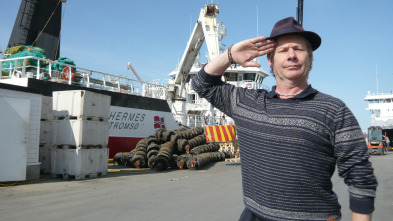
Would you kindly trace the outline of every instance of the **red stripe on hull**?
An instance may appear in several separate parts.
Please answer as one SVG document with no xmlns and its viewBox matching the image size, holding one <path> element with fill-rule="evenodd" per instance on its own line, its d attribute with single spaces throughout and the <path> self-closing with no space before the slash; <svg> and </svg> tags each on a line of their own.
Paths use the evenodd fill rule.
<svg viewBox="0 0 393 221">
<path fill-rule="evenodd" d="M 117 152 L 129 152 L 135 148 L 137 143 L 144 138 L 126 137 L 109 137 L 108 143 L 109 153 L 109 158 L 113 158 Z"/>
</svg>

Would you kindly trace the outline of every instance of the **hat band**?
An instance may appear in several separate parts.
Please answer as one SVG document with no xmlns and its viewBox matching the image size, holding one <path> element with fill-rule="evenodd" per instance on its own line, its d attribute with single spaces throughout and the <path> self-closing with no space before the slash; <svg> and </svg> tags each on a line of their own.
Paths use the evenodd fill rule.
<svg viewBox="0 0 393 221">
<path fill-rule="evenodd" d="M 276 32 L 271 35 L 271 38 L 275 36 L 283 33 L 287 33 L 300 32 L 304 32 L 304 30 L 293 28 L 285 28 L 287 29 L 282 29 Z"/>
</svg>

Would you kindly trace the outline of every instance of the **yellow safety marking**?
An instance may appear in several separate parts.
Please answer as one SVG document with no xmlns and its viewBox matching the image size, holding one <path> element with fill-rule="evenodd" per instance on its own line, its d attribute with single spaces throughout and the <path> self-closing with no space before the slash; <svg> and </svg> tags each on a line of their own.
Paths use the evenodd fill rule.
<svg viewBox="0 0 393 221">
<path fill-rule="evenodd" d="M 219 128 L 221 135 L 222 142 L 226 142 L 225 136 L 223 131 L 222 126 L 219 126 Z"/>
<path fill-rule="evenodd" d="M 129 170 L 113 169 L 108 169 L 108 172 L 113 173 L 147 173 L 147 171 L 145 170 Z"/>
<path fill-rule="evenodd" d="M 12 182 L 4 182 L 0 183 L 0 186 L 12 186 L 16 185 L 29 184 L 37 182 L 44 181 L 51 178 L 52 177 L 47 177 L 45 178 L 36 180 L 28 181 Z"/>
<path fill-rule="evenodd" d="M 215 142 L 218 141 L 218 138 L 216 129 L 213 125 L 213 129 Z"/>
<path fill-rule="evenodd" d="M 208 129 L 208 138 L 210 142 L 214 142 L 213 137 L 214 137 L 213 126 L 209 126 L 207 127 Z"/>
<path fill-rule="evenodd" d="M 225 124 L 225 129 L 228 135 L 229 142 L 230 141 L 234 140 L 233 139 L 233 137 L 232 137 L 230 132 L 229 131 L 228 127 L 230 126 L 226 125 Z"/>
<path fill-rule="evenodd" d="M 230 127 L 232 128 L 232 130 L 234 137 L 234 141 L 236 138 L 236 127 L 234 126 Z"/>
</svg>

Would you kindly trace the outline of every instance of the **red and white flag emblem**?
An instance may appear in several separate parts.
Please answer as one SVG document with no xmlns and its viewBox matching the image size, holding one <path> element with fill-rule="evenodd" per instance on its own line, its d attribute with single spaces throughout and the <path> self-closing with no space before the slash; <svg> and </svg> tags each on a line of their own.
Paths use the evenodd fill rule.
<svg viewBox="0 0 393 221">
<path fill-rule="evenodd" d="M 154 116 L 154 129 L 161 128 L 165 129 L 165 126 L 164 117 Z"/>
</svg>

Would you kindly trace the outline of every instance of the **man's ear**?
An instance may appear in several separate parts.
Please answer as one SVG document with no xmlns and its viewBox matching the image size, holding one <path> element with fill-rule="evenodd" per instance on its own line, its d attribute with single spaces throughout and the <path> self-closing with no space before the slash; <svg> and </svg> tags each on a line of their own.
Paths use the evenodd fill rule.
<svg viewBox="0 0 393 221">
<path fill-rule="evenodd" d="M 273 63 L 270 58 L 271 56 L 268 55 L 267 58 L 269 67 L 272 69 L 273 69 L 273 64 L 272 66 Z"/>
</svg>

